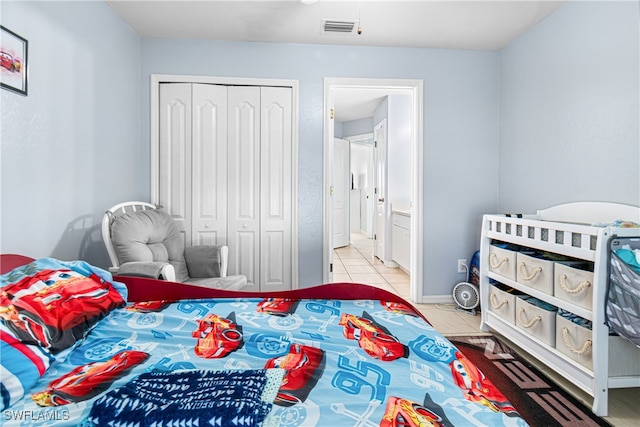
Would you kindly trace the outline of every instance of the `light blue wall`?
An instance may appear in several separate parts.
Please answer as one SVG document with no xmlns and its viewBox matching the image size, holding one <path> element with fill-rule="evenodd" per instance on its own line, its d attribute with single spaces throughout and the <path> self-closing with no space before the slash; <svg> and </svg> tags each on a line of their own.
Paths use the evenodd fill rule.
<svg viewBox="0 0 640 427">
<path fill-rule="evenodd" d="M 497 174 L 495 166 L 498 143 L 498 55 L 494 52 L 457 51 L 432 49 L 351 47 L 149 39 L 141 40 L 102 2 L 2 2 L 2 23 L 30 40 L 30 95 L 26 99 L 2 90 L 2 222 L 0 250 L 35 256 L 54 256 L 64 259 L 82 258 L 104 267 L 108 265 L 97 226 L 104 209 L 124 199 L 149 199 L 149 77 L 152 73 L 292 79 L 299 80 L 299 264 L 302 287 L 322 281 L 322 111 L 324 77 L 352 77 L 424 79 L 425 249 L 425 294 L 447 294 L 459 278 L 454 272 L 455 260 L 475 250 L 479 228 L 478 214 L 495 210 Z M 442 223 L 456 223 L 456 233 L 443 232 Z M 477 183 L 476 174 L 481 164 L 487 179 Z M 468 192 L 468 197 L 452 200 L 450 195 Z M 470 155 L 458 156 L 460 150 Z"/>
<path fill-rule="evenodd" d="M 636 2 L 570 2 L 499 53 L 431 49 L 318 46 L 309 45 L 140 39 L 101 2 L 1 2 L 2 24 L 30 40 L 30 74 L 28 98 L 1 90 L 1 193 L 0 252 L 17 252 L 36 257 L 82 258 L 106 267 L 106 258 L 96 227 L 105 208 L 124 199 L 149 199 L 149 75 L 155 73 L 290 79 L 299 80 L 299 236 L 301 284 L 305 286 L 322 281 L 322 129 L 323 81 L 325 77 L 347 77 L 417 79 L 424 80 L 424 295 L 446 295 L 462 277 L 455 273 L 456 258 L 469 258 L 478 245 L 481 214 L 498 211 L 530 211 L 569 200 L 608 200 L 638 204 L 639 200 L 638 105 L 638 7 Z"/>
<path fill-rule="evenodd" d="M 600 2 L 570 2 L 503 50 L 501 54 L 500 147 L 499 212 L 534 212 L 539 209 L 571 201 L 610 201 L 640 205 L 640 161 L 639 108 L 640 102 L 639 35 L 639 2 Z"/>
<path fill-rule="evenodd" d="M 394 94 L 389 96 L 389 110 L 387 126 L 387 165 L 389 173 L 387 180 L 387 200 L 391 203 L 391 207 L 396 206 L 408 206 L 412 202 L 411 164 L 412 154 L 412 121 L 411 117 L 412 107 L 411 97 L 407 95 Z"/>
<path fill-rule="evenodd" d="M 0 147 L 1 167 L 0 253 L 19 253 L 34 257 L 53 256 L 62 259 L 83 259 L 106 267 L 108 259 L 99 233 L 99 222 L 105 209 L 119 201 L 147 197 L 149 182 L 147 167 L 139 168 L 140 163 L 148 163 L 148 145 L 140 139 L 140 39 L 102 2 L 23 2 L 1 1 L 1 24 L 29 41 L 29 76 L 27 97 L 0 89 L 2 127 Z"/>
<path fill-rule="evenodd" d="M 424 269 L 426 276 L 423 292 L 433 294 L 450 294 L 451 288 L 461 278 L 455 272 L 456 258 L 470 257 L 477 246 L 479 231 L 479 214 L 496 210 L 499 67 L 497 52 L 486 52 L 406 48 L 343 47 L 337 46 L 158 39 L 145 39 L 142 43 L 142 82 L 143 88 L 142 123 L 149 123 L 149 75 L 154 74 L 171 74 L 289 79 L 299 80 L 299 256 L 300 286 L 307 286 L 320 283 L 322 279 L 323 90 L 325 77 L 420 79 L 424 81 L 425 240 Z M 143 128 L 143 141 L 149 138 L 148 128 Z M 450 229 L 442 224 L 455 224 L 455 233 Z M 486 179 L 477 180 L 479 170 Z M 464 196 L 452 199 L 452 194 Z"/>
<path fill-rule="evenodd" d="M 370 133 L 372 133 L 374 126 L 372 117 L 369 117 L 361 119 L 343 122 L 342 125 L 343 129 L 342 132 L 345 137 L 350 136 L 355 136 Z"/>
<path fill-rule="evenodd" d="M 343 122 L 336 121 L 334 124 L 334 137 L 336 138 L 340 138 L 344 137 L 344 133 L 343 128 L 344 125 Z"/>
</svg>

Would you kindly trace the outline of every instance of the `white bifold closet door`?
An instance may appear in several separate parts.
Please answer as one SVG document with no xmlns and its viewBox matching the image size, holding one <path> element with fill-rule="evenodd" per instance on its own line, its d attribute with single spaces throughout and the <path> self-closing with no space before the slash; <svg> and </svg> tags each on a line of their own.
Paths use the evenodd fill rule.
<svg viewBox="0 0 640 427">
<path fill-rule="evenodd" d="M 160 107 L 159 188 L 160 202 L 179 223 L 187 244 L 225 244 L 229 246 L 229 274 L 245 274 L 250 283 L 246 289 L 259 291 L 290 289 L 292 281 L 292 105 L 292 89 L 286 87 L 235 86 L 183 83 L 161 84 L 160 93 Z"/>
</svg>

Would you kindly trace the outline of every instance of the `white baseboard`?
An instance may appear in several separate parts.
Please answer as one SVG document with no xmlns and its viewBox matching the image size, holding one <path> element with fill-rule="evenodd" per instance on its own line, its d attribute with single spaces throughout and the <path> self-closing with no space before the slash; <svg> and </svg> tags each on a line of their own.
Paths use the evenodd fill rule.
<svg viewBox="0 0 640 427">
<path fill-rule="evenodd" d="M 418 303 L 427 304 L 454 304 L 453 296 L 450 294 L 446 295 L 423 295 Z"/>
</svg>

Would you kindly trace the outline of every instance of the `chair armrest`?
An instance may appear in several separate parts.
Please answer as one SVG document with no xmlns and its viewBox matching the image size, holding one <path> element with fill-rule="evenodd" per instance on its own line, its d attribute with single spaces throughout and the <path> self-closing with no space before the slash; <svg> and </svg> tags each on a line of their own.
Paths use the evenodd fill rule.
<svg viewBox="0 0 640 427">
<path fill-rule="evenodd" d="M 228 247 L 226 246 L 221 246 L 220 251 L 221 259 L 220 274 L 221 272 L 220 277 L 227 277 L 228 263 Z"/>
<path fill-rule="evenodd" d="M 134 276 L 158 279 L 169 281 L 176 281 L 175 268 L 170 263 L 164 262 L 128 262 L 121 265 L 113 274 L 121 276 Z"/>
<path fill-rule="evenodd" d="M 190 278 L 195 278 L 226 277 L 227 273 L 228 257 L 228 246 L 205 245 L 186 247 L 184 254 Z"/>
</svg>

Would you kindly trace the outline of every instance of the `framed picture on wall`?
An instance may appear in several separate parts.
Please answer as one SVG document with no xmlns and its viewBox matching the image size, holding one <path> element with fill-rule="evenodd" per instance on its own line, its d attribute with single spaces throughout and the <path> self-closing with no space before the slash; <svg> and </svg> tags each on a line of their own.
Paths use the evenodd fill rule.
<svg viewBox="0 0 640 427">
<path fill-rule="evenodd" d="M 0 86 L 5 89 L 27 96 L 27 81 L 28 41 L 5 27 L 0 25 Z"/>
</svg>

